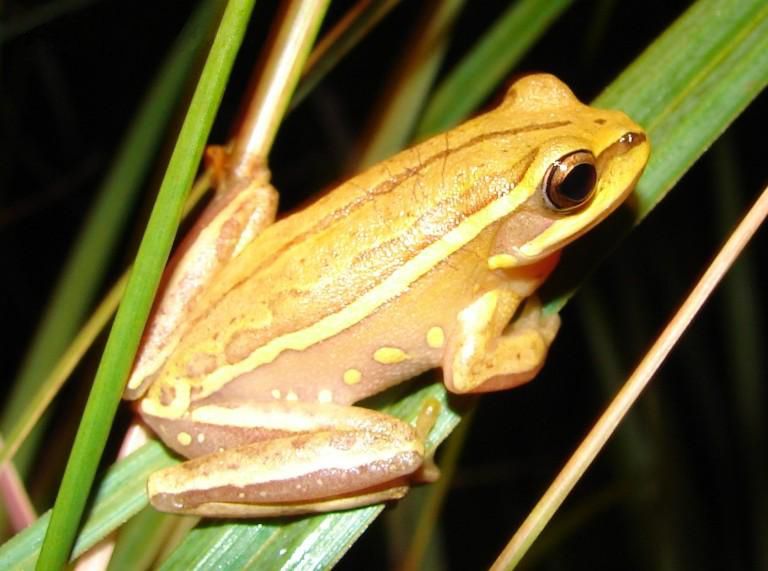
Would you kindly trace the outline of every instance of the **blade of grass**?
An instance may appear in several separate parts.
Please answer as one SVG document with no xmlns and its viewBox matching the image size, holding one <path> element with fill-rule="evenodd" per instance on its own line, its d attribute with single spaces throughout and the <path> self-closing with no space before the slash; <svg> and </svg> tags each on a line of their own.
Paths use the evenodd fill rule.
<svg viewBox="0 0 768 571">
<path fill-rule="evenodd" d="M 644 126 L 652 144 L 650 161 L 634 192 L 634 221 L 623 229 L 624 233 L 643 219 L 726 128 L 768 84 L 768 5 L 760 0 L 700 0 L 674 23 L 592 103 L 599 107 L 622 109 Z M 557 311 L 562 308 L 591 268 L 618 242 L 616 228 L 610 241 L 601 240 L 601 228 L 571 246 L 542 293 L 546 311 Z"/>
<path fill-rule="evenodd" d="M 134 356 L 144 324 L 180 219 L 184 196 L 191 185 L 230 72 L 253 7 L 253 0 L 231 0 L 227 5 L 173 153 L 132 272 L 123 301 L 119 309 L 87 403 L 51 517 L 51 522 L 41 549 L 38 569 L 57 569 L 64 565 L 68 557 L 108 433 L 122 393 L 123 385 Z"/>
<path fill-rule="evenodd" d="M 462 451 L 477 408 L 473 401 L 462 416 L 461 421 L 448 437 L 441 450 L 440 463 L 440 477 L 438 481 L 425 488 L 414 490 L 423 492 L 421 500 L 408 515 L 410 522 L 405 516 L 393 521 L 402 529 L 398 530 L 408 538 L 407 546 L 398 568 L 402 571 L 414 571 L 430 567 L 425 561 L 444 501 L 448 493 Z M 410 494 L 391 513 L 401 510 L 411 498 Z"/>
<path fill-rule="evenodd" d="M 511 4 L 485 35 L 439 85 L 431 96 L 415 132 L 415 139 L 419 140 L 447 129 L 457 124 L 480 106 L 505 79 L 520 59 L 572 2 L 572 0 L 556 0 L 543 3 L 537 0 L 522 0 Z"/>
<path fill-rule="evenodd" d="M 156 442 L 152 442 L 108 469 L 106 476 L 102 480 L 87 522 L 84 526 L 73 551 L 75 557 L 81 554 L 146 506 L 145 481 L 150 473 L 173 463 L 171 455 L 163 446 Z M 34 568 L 43 538 L 50 521 L 50 510 L 34 524 L 5 543 L 0 549 L 0 569 L 30 569 Z"/>
<path fill-rule="evenodd" d="M 592 462 L 668 355 L 738 256 L 768 215 L 768 187 L 766 187 L 758 200 L 735 230 L 677 312 L 612 402 L 574 453 L 494 563 L 491 569 L 500 570 L 513 569 L 524 555 Z"/>
<path fill-rule="evenodd" d="M 114 570 L 127 569 L 149 569 L 160 551 L 164 549 L 169 537 L 177 523 L 178 517 L 158 512 L 147 506 L 121 528 L 114 552 L 110 560 L 108 569 Z"/>
<path fill-rule="evenodd" d="M 636 191 L 638 219 L 642 219 L 666 194 L 655 189 L 669 190 L 701 155 L 700 149 L 708 149 L 712 143 L 768 83 L 768 5 L 762 1 L 700 0 L 683 15 L 630 66 L 621 77 L 595 99 L 595 105 L 623 109 L 652 134 L 653 152 L 644 176 Z"/>
<path fill-rule="evenodd" d="M 418 115 L 431 88 L 448 46 L 451 28 L 464 4 L 464 0 L 451 0 L 443 2 L 424 3 L 421 20 L 413 29 L 404 56 L 395 71 L 371 116 L 372 120 L 367 127 L 368 137 L 362 143 L 359 157 L 355 164 L 355 170 L 359 171 L 402 149 L 411 137 Z"/>
</svg>

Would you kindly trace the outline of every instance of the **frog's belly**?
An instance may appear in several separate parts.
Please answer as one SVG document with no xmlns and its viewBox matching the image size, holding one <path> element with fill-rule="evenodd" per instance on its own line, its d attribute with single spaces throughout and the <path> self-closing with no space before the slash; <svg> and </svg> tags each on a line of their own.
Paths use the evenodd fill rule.
<svg viewBox="0 0 768 571">
<path fill-rule="evenodd" d="M 451 262 L 442 264 L 413 284 L 407 291 L 379 308 L 371 315 L 338 334 L 299 351 L 284 350 L 273 361 L 241 375 L 227 384 L 222 390 L 206 398 L 205 402 L 218 402 L 226 400 L 294 400 L 351 404 L 442 364 L 443 355 L 453 333 L 458 312 L 467 305 L 473 294 L 475 278 Z"/>
</svg>

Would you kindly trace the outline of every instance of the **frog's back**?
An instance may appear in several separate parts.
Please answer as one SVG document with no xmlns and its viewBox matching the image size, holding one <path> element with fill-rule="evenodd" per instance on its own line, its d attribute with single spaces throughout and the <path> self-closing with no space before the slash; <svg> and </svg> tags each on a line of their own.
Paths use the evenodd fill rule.
<svg viewBox="0 0 768 571">
<path fill-rule="evenodd" d="M 228 355 L 235 361 L 276 338 L 302 330 L 349 307 L 354 301 L 379 288 L 410 261 L 441 240 L 464 220 L 510 189 L 495 185 L 483 164 L 466 168 L 468 157 L 462 156 L 471 150 L 475 156 L 483 156 L 482 150 L 466 145 L 467 135 L 454 131 L 406 151 L 346 182 L 305 209 L 279 221 L 270 227 L 243 251 L 235 262 L 224 268 L 209 290 L 192 327 L 182 342 L 183 346 L 209 345 L 216 331 L 239 331 L 240 346 L 220 338 L 217 347 L 209 347 L 205 352 Z M 232 315 L 238 315 L 238 327 L 231 327 Z M 487 163 L 495 160 L 492 153 L 485 153 Z"/>
</svg>

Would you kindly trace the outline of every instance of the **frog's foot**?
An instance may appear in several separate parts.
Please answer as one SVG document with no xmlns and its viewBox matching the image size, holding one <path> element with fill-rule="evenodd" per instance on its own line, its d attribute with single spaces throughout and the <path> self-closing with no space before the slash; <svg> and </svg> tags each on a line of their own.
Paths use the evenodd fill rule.
<svg viewBox="0 0 768 571">
<path fill-rule="evenodd" d="M 423 402 L 418 416 L 416 422 L 416 430 L 417 436 L 421 442 L 426 442 L 428 436 L 435 424 L 440 413 L 441 405 L 435 398 L 429 397 Z M 440 476 L 440 470 L 434 461 L 434 448 L 431 452 L 427 452 L 420 467 L 411 477 L 411 481 L 422 483 L 431 483 L 437 481 Z"/>
<path fill-rule="evenodd" d="M 459 332 L 446 355 L 444 369 L 447 388 L 458 393 L 475 393 L 508 389 L 531 380 L 542 368 L 549 347 L 559 329 L 559 317 L 555 314 L 545 316 L 537 299 L 530 299 L 514 322 L 507 325 L 507 321 L 516 310 L 517 306 L 509 293 L 502 291 L 491 291 L 482 296 L 459 315 Z"/>
<path fill-rule="evenodd" d="M 413 474 L 419 470 L 425 457 L 423 440 L 418 436 L 421 429 L 388 415 L 367 409 L 329 404 L 299 403 L 249 403 L 244 405 L 209 405 L 196 408 L 176 436 L 166 427 L 166 443 L 181 440 L 193 449 L 193 443 L 213 447 L 213 442 L 226 443 L 227 448 L 209 452 L 201 448 L 188 451 L 192 457 L 199 451 L 205 454 L 182 464 L 156 472 L 150 476 L 147 489 L 152 504 L 161 511 L 220 517 L 252 517 L 285 515 L 346 509 L 403 497 Z M 233 440 L 241 440 L 240 444 L 229 448 Z"/>
<path fill-rule="evenodd" d="M 509 327 L 510 332 L 515 332 L 535 330 L 541 335 L 547 346 L 551 345 L 560 327 L 560 319 L 558 313 L 545 313 L 538 296 L 534 295 L 527 299 L 520 316 L 511 323 Z"/>
</svg>

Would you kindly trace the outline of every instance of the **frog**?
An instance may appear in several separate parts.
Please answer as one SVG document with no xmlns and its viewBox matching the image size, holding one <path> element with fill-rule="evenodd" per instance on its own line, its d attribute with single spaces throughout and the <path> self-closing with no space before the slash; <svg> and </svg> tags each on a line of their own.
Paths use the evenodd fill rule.
<svg viewBox="0 0 768 571">
<path fill-rule="evenodd" d="M 281 516 L 348 509 L 403 497 L 411 484 L 434 477 L 425 443 L 439 407 L 428 403 L 414 425 L 358 403 L 431 369 L 441 369 L 448 392 L 465 395 L 510 389 L 532 380 L 542 367 L 560 324 L 557 314 L 543 311 L 536 292 L 557 265 L 562 250 L 613 212 L 628 197 L 647 163 L 651 146 L 643 129 L 620 111 L 594 108 L 580 102 L 566 85 L 550 74 L 525 75 L 511 84 L 499 105 L 444 133 L 432 137 L 379 163 L 323 194 L 308 206 L 276 220 L 278 196 L 265 166 L 246 173 L 233 172 L 226 191 L 216 197 L 172 258 L 125 392 L 148 427 L 186 461 L 150 474 L 146 490 L 152 506 L 161 511 L 210 517 L 245 518 Z M 220 164 L 226 163 L 226 151 L 219 152 Z"/>
</svg>

